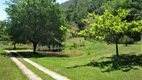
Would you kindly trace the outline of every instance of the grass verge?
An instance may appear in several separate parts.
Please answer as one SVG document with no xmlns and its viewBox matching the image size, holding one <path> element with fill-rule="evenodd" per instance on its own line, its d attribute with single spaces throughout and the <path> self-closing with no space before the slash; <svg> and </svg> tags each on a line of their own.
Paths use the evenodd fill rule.
<svg viewBox="0 0 142 80">
<path fill-rule="evenodd" d="M 0 80 L 28 80 L 28 79 L 16 65 L 8 56 L 4 54 L 3 47 L 1 47 L 0 50 Z"/>
</svg>

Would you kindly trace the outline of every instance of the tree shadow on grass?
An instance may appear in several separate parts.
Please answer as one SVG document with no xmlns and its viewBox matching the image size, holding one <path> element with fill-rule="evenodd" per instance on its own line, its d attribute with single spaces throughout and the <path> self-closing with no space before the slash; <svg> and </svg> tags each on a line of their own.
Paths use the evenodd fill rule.
<svg viewBox="0 0 142 80">
<path fill-rule="evenodd" d="M 103 72 L 109 72 L 113 71 L 120 70 L 124 72 L 127 72 L 131 70 L 131 69 L 135 70 L 139 70 L 138 69 L 134 67 L 137 66 L 142 66 L 142 54 L 138 55 L 132 55 L 125 54 L 121 55 L 118 57 L 114 55 L 115 56 L 107 57 L 102 57 L 100 58 L 101 61 L 92 61 L 87 64 L 83 65 L 78 65 L 71 67 L 67 67 L 70 68 L 74 68 L 81 67 L 85 66 L 98 67 L 101 69 L 103 69 L 102 73 Z M 101 59 L 105 59 L 103 60 L 101 60 Z"/>
<path fill-rule="evenodd" d="M 54 53 L 40 53 L 26 52 L 18 52 L 18 55 L 19 54 L 25 58 L 35 58 L 48 57 L 70 57 L 67 55 L 61 54 L 57 54 L 53 52 Z M 17 55 L 17 53 L 13 52 L 11 54 L 16 57 L 20 57 Z"/>
<path fill-rule="evenodd" d="M 23 50 L 32 49 L 30 48 L 15 48 L 17 49 L 10 48 L 6 48 L 3 50 Z"/>
</svg>

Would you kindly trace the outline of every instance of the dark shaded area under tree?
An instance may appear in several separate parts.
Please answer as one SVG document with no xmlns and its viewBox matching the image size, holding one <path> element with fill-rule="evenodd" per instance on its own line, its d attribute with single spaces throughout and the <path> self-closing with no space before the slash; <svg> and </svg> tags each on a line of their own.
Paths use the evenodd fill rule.
<svg viewBox="0 0 142 80">
<path fill-rule="evenodd" d="M 82 65 L 78 65 L 71 67 L 67 67 L 68 69 L 73 68 L 82 67 L 86 66 L 97 67 L 103 70 L 101 71 L 104 72 L 109 72 L 113 71 L 120 70 L 124 72 L 125 72 L 129 71 L 133 69 L 134 70 L 138 70 L 140 69 L 134 67 L 137 66 L 142 66 L 142 55 L 141 54 L 139 55 L 134 55 L 122 54 L 121 56 L 120 54 L 118 58 L 116 55 L 114 55 L 110 57 L 102 57 L 99 59 L 104 59 L 106 60 L 98 61 L 94 60 L 86 64 Z"/>
</svg>

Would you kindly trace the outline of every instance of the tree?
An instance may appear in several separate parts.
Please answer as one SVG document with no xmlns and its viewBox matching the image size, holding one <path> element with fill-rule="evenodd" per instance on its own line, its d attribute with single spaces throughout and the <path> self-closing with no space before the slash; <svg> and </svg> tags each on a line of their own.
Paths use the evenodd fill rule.
<svg viewBox="0 0 142 80">
<path fill-rule="evenodd" d="M 22 42 L 22 40 L 31 42 L 33 45 L 33 52 L 36 53 L 36 49 L 38 43 L 39 44 L 48 45 L 44 43 L 46 42 L 47 43 L 50 41 L 54 41 L 54 46 L 55 45 L 61 44 L 64 39 L 63 37 L 64 35 L 60 29 L 60 26 L 65 24 L 62 21 L 62 13 L 59 7 L 59 4 L 56 4 L 55 0 L 12 0 L 11 3 L 8 4 L 9 7 L 6 10 L 7 14 L 8 13 L 11 26 L 9 29 L 9 33 L 13 33 L 9 36 L 13 37 L 13 41 L 15 39 L 17 40 L 18 38 L 19 42 Z M 55 42 L 58 42 L 58 44 L 56 43 Z M 58 35 L 59 37 L 56 36 Z M 52 42 L 51 44 L 53 44 Z M 12 31 L 14 32 L 11 32 Z"/>
<path fill-rule="evenodd" d="M 51 16 L 49 17 L 48 18 L 48 19 L 50 23 L 48 26 L 49 27 L 46 27 L 48 31 L 44 32 L 48 34 L 44 34 L 48 36 L 46 38 L 45 36 L 45 40 L 43 39 L 42 38 L 41 44 L 46 45 L 44 44 L 48 45 L 49 50 L 51 50 L 51 46 L 53 49 L 54 47 L 59 48 L 64 46 L 61 44 L 64 40 L 65 40 L 66 36 L 65 34 L 67 33 L 63 31 L 59 28 L 62 26 L 66 26 L 66 15 L 62 13 L 59 7 L 59 4 L 55 5 L 53 5 L 51 10 L 50 11 L 48 16 Z"/>
<path fill-rule="evenodd" d="M 84 26 L 82 22 L 81 23 L 81 19 L 86 18 L 87 14 L 87 6 L 89 2 L 90 1 L 84 0 L 73 0 L 72 4 L 70 5 L 68 10 L 66 11 L 65 12 L 67 16 L 67 20 L 73 24 L 70 25 L 77 24 L 77 26 L 74 26 L 80 29 L 84 29 Z"/>
<path fill-rule="evenodd" d="M 101 7 L 106 10 L 106 9 L 110 11 L 112 14 L 117 15 L 117 11 L 119 8 L 126 9 L 130 9 L 130 11 L 126 18 L 127 21 L 138 20 L 142 20 L 142 13 L 141 15 L 142 11 L 142 0 L 110 0 L 105 3 L 103 3 Z M 141 40 L 140 37 L 141 33 L 140 32 L 136 32 L 132 34 L 128 33 L 127 34 L 126 36 L 128 36 L 132 39 L 134 40 L 132 41 L 140 41 Z"/>
<path fill-rule="evenodd" d="M 118 49 L 118 43 L 119 39 L 125 35 L 125 34 L 129 32 L 129 33 L 140 32 L 142 31 L 142 20 L 134 20 L 130 22 L 129 22 L 126 20 L 125 19 L 127 15 L 128 15 L 130 11 L 128 10 L 123 9 L 119 9 L 117 12 L 117 15 L 115 15 L 111 14 L 107 9 L 103 14 L 104 15 L 98 15 L 94 13 L 89 13 L 89 15 L 88 16 L 93 18 L 94 19 L 92 23 L 91 22 L 90 24 L 88 19 L 82 21 L 84 21 L 84 22 L 89 24 L 90 25 L 90 29 L 85 31 L 85 30 L 79 32 L 80 35 L 88 36 L 88 35 L 92 37 L 95 37 L 96 40 L 101 40 L 105 41 L 109 43 L 115 43 L 116 45 L 116 55 L 119 56 Z"/>
<path fill-rule="evenodd" d="M 1 22 L 0 20 L 0 39 L 1 41 L 5 41 L 9 40 L 9 37 L 7 33 L 6 34 L 7 26 L 7 21 L 6 20 L 2 20 Z"/>
<path fill-rule="evenodd" d="M 20 1 L 14 0 L 12 0 L 8 3 L 7 1 L 8 8 L 5 9 L 7 10 L 5 10 L 9 16 L 9 18 L 7 20 L 7 27 L 8 25 L 6 32 L 7 30 L 8 35 L 10 36 L 10 40 L 12 41 L 14 46 L 13 49 L 16 49 L 16 43 L 25 43 L 28 41 L 21 35 L 25 32 L 23 32 L 23 26 L 22 28 L 24 20 L 24 15 L 23 17 L 24 13 L 24 10 L 22 9 L 24 9 L 22 5 L 20 5 Z"/>
<path fill-rule="evenodd" d="M 130 9 L 131 10 L 129 14 L 128 13 L 128 17 L 127 20 L 130 21 L 134 19 L 142 19 L 141 13 L 142 11 L 141 10 L 142 8 L 141 3 L 142 5 L 142 0 L 111 0 L 107 1 L 107 2 L 102 4 L 102 8 L 106 10 L 106 9 L 110 11 L 111 13 L 116 14 L 117 13 L 116 9 L 117 10 L 120 8 L 126 9 Z"/>
</svg>

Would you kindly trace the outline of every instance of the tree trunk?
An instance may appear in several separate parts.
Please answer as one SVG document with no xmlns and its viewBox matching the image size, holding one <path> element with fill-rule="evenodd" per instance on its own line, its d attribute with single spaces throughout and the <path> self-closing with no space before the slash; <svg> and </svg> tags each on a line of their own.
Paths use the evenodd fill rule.
<svg viewBox="0 0 142 80">
<path fill-rule="evenodd" d="M 51 51 L 50 45 L 48 45 L 49 51 Z"/>
<path fill-rule="evenodd" d="M 33 49 L 34 55 L 36 52 L 37 43 L 33 43 Z"/>
<path fill-rule="evenodd" d="M 87 37 L 84 37 L 84 40 L 87 40 Z"/>
<path fill-rule="evenodd" d="M 126 41 L 125 46 L 128 46 L 127 42 Z"/>
<path fill-rule="evenodd" d="M 16 47 L 16 43 L 13 43 L 13 48 L 15 51 Z"/>
<path fill-rule="evenodd" d="M 118 41 L 116 39 L 116 56 L 119 56 L 118 47 Z"/>
</svg>

